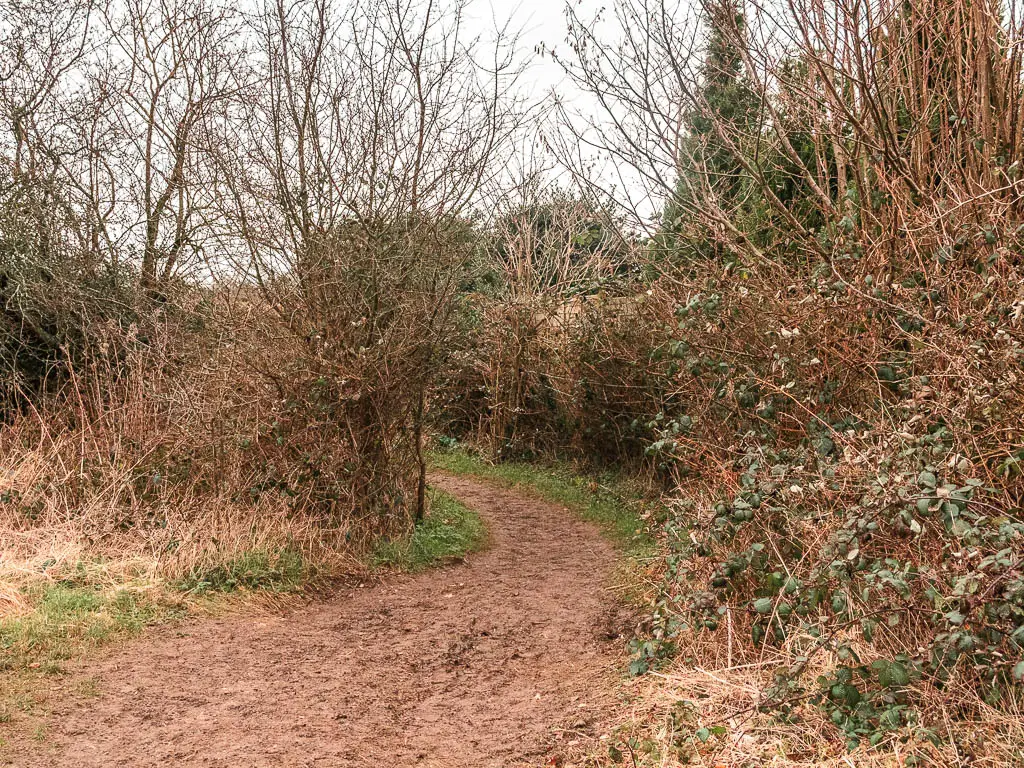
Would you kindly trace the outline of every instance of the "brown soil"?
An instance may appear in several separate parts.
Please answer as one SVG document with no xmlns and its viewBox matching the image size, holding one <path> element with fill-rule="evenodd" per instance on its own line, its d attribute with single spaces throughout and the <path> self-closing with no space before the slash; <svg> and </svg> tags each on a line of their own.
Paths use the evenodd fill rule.
<svg viewBox="0 0 1024 768">
<path fill-rule="evenodd" d="M 280 616 L 199 621 L 171 630 L 155 631 L 103 659 L 84 664 L 49 696 L 53 704 L 42 741 L 21 740 L 8 758 L 14 766 L 438 766 L 496 766 L 554 764 L 564 744 L 594 738 L 613 707 L 623 661 L 622 608 L 607 588 L 616 561 L 611 547 L 591 528 L 560 508 L 475 480 L 442 476 L 432 481 L 481 512 L 491 532 L 491 546 L 462 564 L 351 589 Z M 81 696 L 82 681 L 96 681 L 99 695 Z"/>
</svg>

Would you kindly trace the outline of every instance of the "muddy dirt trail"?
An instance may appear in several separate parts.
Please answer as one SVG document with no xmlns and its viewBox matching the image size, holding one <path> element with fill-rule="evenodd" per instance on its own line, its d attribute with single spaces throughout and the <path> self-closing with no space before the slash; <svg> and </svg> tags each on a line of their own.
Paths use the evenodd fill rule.
<svg viewBox="0 0 1024 768">
<path fill-rule="evenodd" d="M 623 610 L 609 590 L 616 555 L 594 529 L 561 508 L 475 480 L 438 475 L 432 482 L 482 512 L 491 533 L 491 547 L 461 564 L 352 589 L 281 615 L 200 621 L 153 633 L 77 670 L 53 691 L 45 739 L 13 754 L 14 766 L 232 766 L 407 766 L 467 768 L 542 764 L 568 740 L 594 738 L 614 703 L 623 663 Z M 71 696 L 82 681 L 95 681 L 98 696 Z"/>
</svg>

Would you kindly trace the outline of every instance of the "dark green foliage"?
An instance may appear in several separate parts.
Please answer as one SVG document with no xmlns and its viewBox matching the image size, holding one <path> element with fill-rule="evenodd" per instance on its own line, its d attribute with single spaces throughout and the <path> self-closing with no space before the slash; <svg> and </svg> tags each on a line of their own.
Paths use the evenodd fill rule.
<svg viewBox="0 0 1024 768">
<path fill-rule="evenodd" d="M 746 22 L 741 8 L 732 0 L 710 0 L 703 4 L 706 39 L 703 60 L 698 74 L 699 92 L 685 117 L 687 134 L 681 153 L 681 162 L 684 169 L 663 214 L 663 232 L 655 241 L 655 251 L 688 258 L 722 257 L 728 255 L 705 233 L 700 235 L 694 208 L 703 208 L 710 196 L 730 215 L 737 215 L 742 205 L 743 169 L 737 158 L 736 145 L 743 146 L 758 121 L 759 100 L 746 81 L 741 50 L 746 33 Z"/>
</svg>

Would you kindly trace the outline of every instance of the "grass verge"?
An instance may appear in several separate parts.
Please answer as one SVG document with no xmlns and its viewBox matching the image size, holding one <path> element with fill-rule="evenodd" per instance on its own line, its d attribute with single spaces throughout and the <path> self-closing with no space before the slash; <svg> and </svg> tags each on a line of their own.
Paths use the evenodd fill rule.
<svg viewBox="0 0 1024 768">
<path fill-rule="evenodd" d="M 48 696 L 43 678 L 64 673 L 66 662 L 85 656 L 103 646 L 132 638 L 149 626 L 173 623 L 191 615 L 216 614 L 235 606 L 246 596 L 273 595 L 300 592 L 316 582 L 324 573 L 294 549 L 273 550 L 250 550 L 219 562 L 198 566 L 174 581 L 153 580 L 140 574 L 127 578 L 101 561 L 77 562 L 57 580 L 43 576 L 20 586 L 8 586 L 18 613 L 0 614 L 0 724 L 18 720 L 23 731 L 46 714 Z M 451 496 L 432 489 L 430 513 L 406 540 L 379 543 L 370 558 L 371 567 L 419 571 L 480 549 L 486 543 L 486 530 L 480 517 Z M 0 737 L 0 753 L 5 741 Z"/>
<path fill-rule="evenodd" d="M 26 615 L 0 620 L 0 672 L 16 672 L 34 670 L 52 674 L 62 672 L 62 663 L 85 651 L 99 647 L 114 640 L 133 636 L 150 624 L 180 618 L 185 612 L 184 602 L 170 598 L 153 598 L 143 591 L 123 587 L 109 592 L 98 585 L 79 585 L 58 583 L 44 586 L 35 585 L 25 594 L 32 609 Z"/>
<path fill-rule="evenodd" d="M 18 614 L 0 618 L 0 673 L 37 671 L 52 674 L 61 672 L 63 662 L 111 642 L 132 637 L 148 626 L 179 620 L 203 604 L 205 609 L 218 594 L 244 592 L 281 593 L 298 591 L 312 582 L 315 572 L 295 550 L 285 549 L 273 552 L 260 550 L 245 552 L 223 562 L 195 569 L 181 579 L 169 582 L 142 580 L 125 582 L 105 573 L 102 563 L 80 563 L 66 578 L 48 582 L 36 581 L 22 587 L 18 601 L 28 608 Z"/>
<path fill-rule="evenodd" d="M 0 614 L 0 675 L 61 674 L 64 663 L 112 642 L 133 637 L 150 625 L 173 622 L 196 612 L 218 611 L 229 595 L 296 593 L 315 583 L 321 572 L 295 549 L 246 551 L 223 561 L 195 567 L 183 577 L 173 581 L 125 580 L 107 572 L 102 562 L 80 562 L 59 580 L 36 580 L 17 589 L 18 613 Z M 414 571 L 463 555 L 482 546 L 486 534 L 480 517 L 443 492 L 431 491 L 431 515 L 404 541 L 379 543 L 371 558 L 371 565 Z M 0 701 L 0 720 L 4 719 L 4 703 Z"/>
<path fill-rule="evenodd" d="M 280 593 L 297 591 L 314 582 L 317 576 L 317 569 L 306 561 L 298 550 L 287 548 L 274 552 L 259 550 L 245 552 L 231 560 L 208 567 L 195 569 L 176 584 L 179 589 L 190 594 L 201 594 L 213 592 L 234 592 L 240 590 L 261 590 Z"/>
<path fill-rule="evenodd" d="M 652 556 L 655 551 L 655 540 L 650 531 L 657 518 L 657 510 L 645 502 L 638 490 L 627 481 L 613 475 L 593 476 L 580 475 L 567 466 L 554 464 L 542 465 L 525 462 L 491 463 L 479 455 L 458 448 L 432 452 L 430 458 L 432 467 L 458 475 L 469 475 L 490 480 L 508 487 L 513 486 L 534 493 L 547 501 L 569 507 L 583 519 L 596 524 L 630 558 L 640 560 Z"/>
<path fill-rule="evenodd" d="M 247 603 L 256 596 L 298 591 L 311 583 L 315 572 L 296 551 L 285 549 L 273 552 L 260 550 L 245 552 L 226 560 L 196 569 L 174 582 L 157 579 L 147 572 L 128 573 L 102 560 L 76 562 L 58 577 L 38 572 L 31 581 L 6 586 L 14 609 L 0 615 L 0 723 L 15 723 L 19 733 L 42 732 L 53 690 L 45 679 L 65 673 L 65 663 L 86 656 L 102 647 L 132 638 L 152 625 L 173 624 L 191 615 L 218 614 Z M 93 696 L 85 679 L 76 694 Z M 0 763 L 8 746 L 0 737 Z"/>
<path fill-rule="evenodd" d="M 419 572 L 429 567 L 460 558 L 483 547 L 486 540 L 486 529 L 479 515 L 452 496 L 437 489 L 430 489 L 430 512 L 421 523 L 417 525 L 410 536 L 402 540 L 380 542 L 370 558 L 371 566 L 377 569 L 394 569 L 409 572 Z"/>
</svg>

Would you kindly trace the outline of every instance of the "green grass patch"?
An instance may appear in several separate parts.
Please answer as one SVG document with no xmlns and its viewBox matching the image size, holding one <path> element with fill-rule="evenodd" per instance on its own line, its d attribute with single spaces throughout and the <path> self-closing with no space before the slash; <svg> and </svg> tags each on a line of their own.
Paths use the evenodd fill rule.
<svg viewBox="0 0 1024 768">
<path fill-rule="evenodd" d="M 282 592 L 296 591 L 306 585 L 314 573 L 297 551 L 285 549 L 277 552 L 251 551 L 223 563 L 197 570 L 179 581 L 163 586 L 155 584 L 144 589 L 131 584 L 115 588 L 91 579 L 88 565 L 80 562 L 71 577 L 55 583 L 35 584 L 23 588 L 32 611 L 17 618 L 0 619 L 0 672 L 27 672 L 60 673 L 65 661 L 112 642 L 135 636 L 148 626 L 185 617 L 189 611 L 188 596 L 251 590 Z"/>
<path fill-rule="evenodd" d="M 287 548 L 272 552 L 257 550 L 249 551 L 225 562 L 195 570 L 175 585 L 187 593 L 200 594 L 212 592 L 232 592 L 240 590 L 262 590 L 276 592 L 293 592 L 300 589 L 314 578 L 316 570 L 308 564 L 297 550 Z"/>
<path fill-rule="evenodd" d="M 22 617 L 0 620 L 0 672 L 36 669 L 47 674 L 62 671 L 62 663 L 87 649 L 101 646 L 113 640 L 133 636 L 149 624 L 181 613 L 181 607 L 154 602 L 138 591 L 126 588 L 108 594 L 98 587 L 58 583 L 29 589 L 27 596 L 34 606 L 33 612 Z"/>
<path fill-rule="evenodd" d="M 479 455 L 456 449 L 432 452 L 430 458 L 433 467 L 458 475 L 470 475 L 531 491 L 547 501 L 564 505 L 576 512 L 582 519 L 595 523 L 629 558 L 644 559 L 655 553 L 655 540 L 650 531 L 651 524 L 657 521 L 657 510 L 647 504 L 637 489 L 630 486 L 629 482 L 613 475 L 591 476 L 578 474 L 566 465 L 543 465 L 525 462 L 505 462 L 492 464 Z"/>
<path fill-rule="evenodd" d="M 416 526 L 410 536 L 402 540 L 379 542 L 370 559 L 371 567 L 396 569 L 410 572 L 421 571 L 431 566 L 457 559 L 482 548 L 486 540 L 486 529 L 479 515 L 452 496 L 437 489 L 430 489 L 430 510 L 425 519 Z"/>
</svg>

